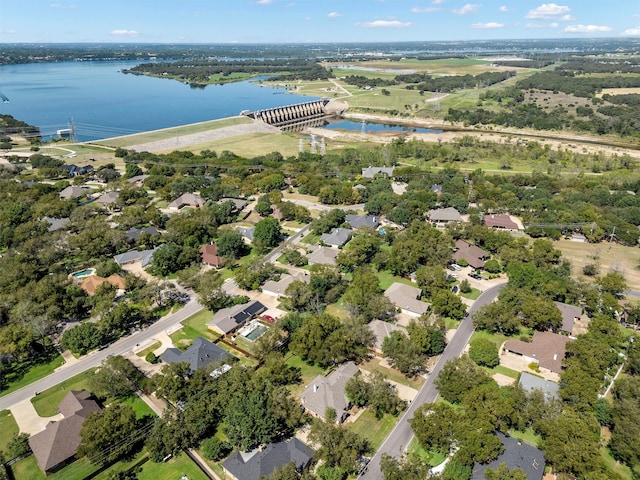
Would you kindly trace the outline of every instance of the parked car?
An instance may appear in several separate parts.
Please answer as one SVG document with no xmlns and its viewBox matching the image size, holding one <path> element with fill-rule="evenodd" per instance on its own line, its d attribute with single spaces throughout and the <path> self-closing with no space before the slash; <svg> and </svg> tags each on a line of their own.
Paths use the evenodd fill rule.
<svg viewBox="0 0 640 480">
<path fill-rule="evenodd" d="M 452 293 L 456 294 L 457 293 L 459 289 L 457 285 L 454 285 L 451 289 Z"/>
<path fill-rule="evenodd" d="M 462 270 L 462 267 L 460 265 L 456 264 L 451 264 L 452 269 L 458 271 Z"/>
<path fill-rule="evenodd" d="M 450 264 L 449 266 L 448 264 L 446 268 L 451 271 L 455 271 L 456 270 L 453 266 L 453 265 Z"/>
<path fill-rule="evenodd" d="M 481 280 L 482 278 L 480 274 L 474 272 L 474 273 L 469 274 L 470 277 L 475 279 L 477 280 Z"/>
<path fill-rule="evenodd" d="M 271 323 L 274 323 L 275 321 L 275 320 L 272 316 L 268 315 L 265 315 L 263 316 L 264 320 L 265 320 Z"/>
</svg>

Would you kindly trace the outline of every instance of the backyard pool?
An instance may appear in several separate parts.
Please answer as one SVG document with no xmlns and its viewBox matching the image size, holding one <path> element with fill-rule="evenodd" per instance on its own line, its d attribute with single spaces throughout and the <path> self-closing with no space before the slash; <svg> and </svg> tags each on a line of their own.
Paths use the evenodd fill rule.
<svg viewBox="0 0 640 480">
<path fill-rule="evenodd" d="M 267 328 L 267 327 L 261 324 L 258 324 L 257 326 L 249 331 L 243 335 L 246 338 L 251 341 L 255 341 L 256 340 L 266 332 Z"/>
<path fill-rule="evenodd" d="M 71 276 L 77 279 L 84 278 L 95 274 L 96 270 L 92 268 L 88 269 L 72 273 Z"/>
</svg>

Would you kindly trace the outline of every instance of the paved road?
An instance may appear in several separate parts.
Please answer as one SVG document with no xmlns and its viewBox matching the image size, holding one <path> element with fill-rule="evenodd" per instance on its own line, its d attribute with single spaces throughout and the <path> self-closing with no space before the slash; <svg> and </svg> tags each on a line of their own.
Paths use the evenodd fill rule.
<svg viewBox="0 0 640 480">
<path fill-rule="evenodd" d="M 122 355 L 137 345 L 186 319 L 204 308 L 193 298 L 182 309 L 175 313 L 162 318 L 147 328 L 117 341 L 107 348 L 89 353 L 77 362 L 62 367 L 50 375 L 10 394 L 0 397 L 0 410 L 6 409 L 21 401 L 32 397 L 35 392 L 41 392 L 93 367 L 97 366 L 110 355 Z"/>
<path fill-rule="evenodd" d="M 396 457 L 402 454 L 413 439 L 413 434 L 408 420 L 413 418 L 416 409 L 425 403 L 432 403 L 438 398 L 438 392 L 434 382 L 445 363 L 450 360 L 460 355 L 468 342 L 474 330 L 471 315 L 485 305 L 493 301 L 505 284 L 501 284 L 490 288 L 481 294 L 469 310 L 470 315 L 461 322 L 460 326 L 426 380 L 418 394 L 369 463 L 366 472 L 357 478 L 364 480 L 381 480 L 383 476 L 380 468 L 380 460 L 383 453 Z"/>
</svg>

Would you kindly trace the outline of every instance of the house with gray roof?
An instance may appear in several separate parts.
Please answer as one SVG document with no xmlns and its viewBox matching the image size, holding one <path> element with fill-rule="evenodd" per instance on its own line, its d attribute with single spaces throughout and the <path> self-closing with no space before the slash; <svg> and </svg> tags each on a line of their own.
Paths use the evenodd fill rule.
<svg viewBox="0 0 640 480">
<path fill-rule="evenodd" d="M 333 408 L 336 413 L 336 419 L 337 423 L 342 423 L 348 415 L 350 404 L 345 392 L 346 383 L 357 374 L 360 373 L 358 367 L 352 362 L 348 362 L 341 365 L 326 376 L 318 375 L 310 384 L 305 387 L 305 391 L 300 396 L 302 404 L 309 413 L 320 418 L 324 418 L 328 408 Z"/>
<path fill-rule="evenodd" d="M 451 207 L 446 208 L 434 209 L 428 211 L 428 215 L 429 221 L 438 225 L 445 225 L 449 223 L 459 223 L 464 222 L 459 212 L 455 208 Z"/>
<path fill-rule="evenodd" d="M 491 462 L 486 464 L 475 464 L 472 473 L 472 480 L 485 480 L 485 473 L 488 468 L 495 470 L 504 462 L 510 470 L 518 468 L 524 471 L 528 480 L 542 480 L 545 468 L 545 460 L 543 452 L 537 448 L 511 437 L 498 432 L 497 435 L 503 443 L 504 451 L 500 456 Z"/>
<path fill-rule="evenodd" d="M 370 166 L 361 169 L 361 174 L 363 178 L 373 178 L 377 175 L 388 177 L 392 177 L 395 167 L 376 167 Z"/>
<path fill-rule="evenodd" d="M 59 404 L 58 411 L 64 417 L 60 420 L 48 423 L 43 431 L 31 436 L 28 441 L 40 469 L 48 475 L 60 469 L 75 460 L 75 456 L 81 440 L 80 433 L 83 424 L 88 414 L 101 410 L 98 404 L 92 397 L 90 392 L 84 391 L 70 391 Z"/>
<path fill-rule="evenodd" d="M 127 181 L 130 184 L 137 184 L 142 185 L 144 182 L 150 175 L 146 174 L 141 174 L 143 175 L 138 175 L 128 178 Z"/>
<path fill-rule="evenodd" d="M 372 215 L 364 215 L 348 214 L 345 216 L 345 220 L 353 229 L 366 228 L 371 228 L 375 229 L 380 225 L 379 217 Z"/>
<path fill-rule="evenodd" d="M 336 264 L 336 258 L 339 253 L 339 251 L 335 249 L 327 247 L 319 247 L 307 256 L 308 262 L 309 265 L 320 264 L 332 265 L 332 266 Z"/>
<path fill-rule="evenodd" d="M 262 287 L 262 292 L 273 296 L 278 297 L 285 294 L 287 288 L 295 281 L 300 281 L 305 283 L 309 283 L 311 277 L 307 274 L 298 274 L 294 275 L 286 274 L 282 274 L 278 280 L 270 280 L 266 282 Z"/>
<path fill-rule="evenodd" d="M 121 266 L 128 264 L 131 264 L 136 262 L 140 262 L 143 268 L 151 264 L 154 252 L 156 251 L 158 247 L 157 248 L 140 251 L 136 250 L 132 250 L 121 254 L 116 255 L 112 258 Z"/>
<path fill-rule="evenodd" d="M 195 372 L 198 368 L 205 368 L 211 365 L 216 367 L 231 361 L 234 357 L 229 353 L 217 345 L 202 337 L 197 337 L 188 349 L 182 351 L 177 348 L 167 348 L 160 356 L 161 360 L 168 364 L 181 362 L 185 362 L 189 363 L 191 372 Z"/>
<path fill-rule="evenodd" d="M 201 196 L 196 193 L 185 193 L 173 201 L 168 205 L 168 209 L 178 211 L 185 207 L 198 208 L 202 207 L 205 203 Z"/>
<path fill-rule="evenodd" d="M 99 198 L 95 200 L 96 203 L 103 206 L 110 206 L 114 204 L 118 199 L 120 194 L 116 191 L 112 191 L 107 193 L 102 194 Z"/>
<path fill-rule="evenodd" d="M 422 302 L 420 298 L 422 294 L 422 289 L 398 282 L 394 282 L 384 293 L 387 298 L 399 308 L 400 308 L 402 312 L 414 317 L 418 317 L 429 311 L 430 304 L 426 302 Z"/>
<path fill-rule="evenodd" d="M 228 202 L 231 202 L 233 207 L 232 206 L 233 211 L 237 211 L 238 212 L 242 210 L 247 206 L 247 201 L 244 199 L 236 198 L 224 197 L 226 198 L 222 198 L 216 203 L 221 204 Z"/>
<path fill-rule="evenodd" d="M 148 226 L 141 228 L 133 227 L 128 230 L 125 234 L 125 239 L 130 243 L 134 243 L 139 239 L 140 234 L 145 233 L 151 236 L 155 236 L 160 235 L 160 233 L 155 226 Z"/>
<path fill-rule="evenodd" d="M 259 480 L 268 476 L 275 470 L 293 462 L 299 474 L 308 467 L 313 456 L 313 451 L 296 437 L 276 443 L 271 443 L 248 452 L 235 452 L 225 460 L 221 464 L 227 478 L 238 480 Z"/>
<path fill-rule="evenodd" d="M 63 229 L 70 224 L 70 218 L 63 218 L 59 219 L 51 217 L 44 217 L 42 220 L 48 223 L 49 225 L 47 229 L 50 233 L 51 232 Z"/>
<path fill-rule="evenodd" d="M 405 327 L 397 324 L 376 319 L 375 319 L 368 323 L 368 327 L 374 335 L 374 344 L 372 348 L 376 353 L 382 353 L 382 346 L 384 339 L 390 335 L 393 331 L 398 331 L 406 334 L 407 332 Z"/>
<path fill-rule="evenodd" d="M 254 300 L 247 303 L 231 306 L 233 307 L 224 308 L 215 313 L 213 319 L 206 324 L 211 329 L 223 335 L 227 335 L 234 332 L 244 325 L 248 321 L 254 318 L 267 310 L 267 307 L 257 300 Z"/>
<path fill-rule="evenodd" d="M 580 320 L 582 313 L 581 307 L 571 305 L 560 302 L 554 301 L 554 303 L 561 313 L 562 317 L 562 324 L 560 330 L 565 333 L 571 335 L 572 333 L 575 321 Z"/>
<path fill-rule="evenodd" d="M 249 243 L 253 242 L 255 230 L 255 226 L 251 226 L 253 227 L 239 227 L 236 229 L 238 233 L 242 236 L 245 243 Z"/>
<path fill-rule="evenodd" d="M 340 248 L 350 241 L 353 235 L 353 230 L 345 228 L 333 228 L 330 233 L 325 233 L 321 235 L 321 239 L 322 243 L 332 246 L 336 248 Z"/>
<path fill-rule="evenodd" d="M 79 198 L 85 195 L 89 192 L 89 188 L 81 186 L 68 186 L 59 193 L 59 199 L 70 199 Z"/>
<path fill-rule="evenodd" d="M 553 398 L 558 399 L 560 398 L 558 393 L 559 389 L 559 385 L 556 383 L 550 380 L 533 375 L 527 372 L 522 372 L 519 381 L 519 385 L 527 392 L 532 392 L 535 390 L 540 390 L 543 392 L 544 396 L 547 401 Z"/>
</svg>

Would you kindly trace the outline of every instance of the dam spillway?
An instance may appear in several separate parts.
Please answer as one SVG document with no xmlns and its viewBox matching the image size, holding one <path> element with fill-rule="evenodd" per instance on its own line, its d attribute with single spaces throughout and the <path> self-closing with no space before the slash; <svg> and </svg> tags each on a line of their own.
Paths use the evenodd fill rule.
<svg viewBox="0 0 640 480">
<path fill-rule="evenodd" d="M 290 127 L 294 125 L 320 119 L 335 115 L 335 112 L 330 111 L 326 108 L 331 100 L 324 98 L 319 100 L 254 111 L 255 112 L 242 112 L 242 114 L 259 121 L 262 121 L 270 125 L 280 128 Z"/>
</svg>

